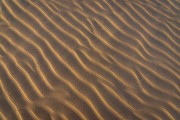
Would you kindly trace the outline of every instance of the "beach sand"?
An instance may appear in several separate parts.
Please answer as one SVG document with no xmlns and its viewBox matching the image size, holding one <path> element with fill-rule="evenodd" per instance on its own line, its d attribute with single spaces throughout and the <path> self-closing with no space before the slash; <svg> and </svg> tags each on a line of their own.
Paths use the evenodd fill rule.
<svg viewBox="0 0 180 120">
<path fill-rule="evenodd" d="M 0 120 L 179 120 L 180 118 L 180 0 L 1 0 L 0 5 L 0 90 Z"/>
</svg>

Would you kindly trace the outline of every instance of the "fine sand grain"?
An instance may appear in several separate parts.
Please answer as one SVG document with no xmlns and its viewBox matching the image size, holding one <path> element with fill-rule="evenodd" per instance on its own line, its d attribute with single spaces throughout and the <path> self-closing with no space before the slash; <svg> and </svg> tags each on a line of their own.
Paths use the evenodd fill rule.
<svg viewBox="0 0 180 120">
<path fill-rule="evenodd" d="M 180 120 L 180 0 L 0 0 L 0 84 L 0 120 Z"/>
</svg>

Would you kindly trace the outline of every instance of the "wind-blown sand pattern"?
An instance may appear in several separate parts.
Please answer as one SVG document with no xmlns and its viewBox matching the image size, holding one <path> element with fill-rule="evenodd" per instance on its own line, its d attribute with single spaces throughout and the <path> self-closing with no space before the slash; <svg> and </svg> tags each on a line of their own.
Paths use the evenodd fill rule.
<svg viewBox="0 0 180 120">
<path fill-rule="evenodd" d="M 180 15 L 180 0 L 1 0 L 0 29 L 0 120 L 84 120 L 180 120 Z"/>
</svg>

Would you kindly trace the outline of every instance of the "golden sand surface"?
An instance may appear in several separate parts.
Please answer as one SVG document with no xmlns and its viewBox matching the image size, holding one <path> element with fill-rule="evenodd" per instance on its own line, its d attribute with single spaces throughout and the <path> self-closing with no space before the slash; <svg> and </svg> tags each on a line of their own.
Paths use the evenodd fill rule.
<svg viewBox="0 0 180 120">
<path fill-rule="evenodd" d="M 0 6 L 0 120 L 180 120 L 180 0 L 1 0 Z"/>
</svg>

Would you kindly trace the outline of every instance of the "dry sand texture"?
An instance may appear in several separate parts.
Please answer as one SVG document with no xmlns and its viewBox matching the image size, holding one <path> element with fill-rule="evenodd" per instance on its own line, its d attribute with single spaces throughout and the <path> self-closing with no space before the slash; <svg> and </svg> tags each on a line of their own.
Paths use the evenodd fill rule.
<svg viewBox="0 0 180 120">
<path fill-rule="evenodd" d="M 180 120 L 180 15 L 180 0 L 1 0 L 0 29 L 0 120 L 104 120 Z"/>
</svg>

